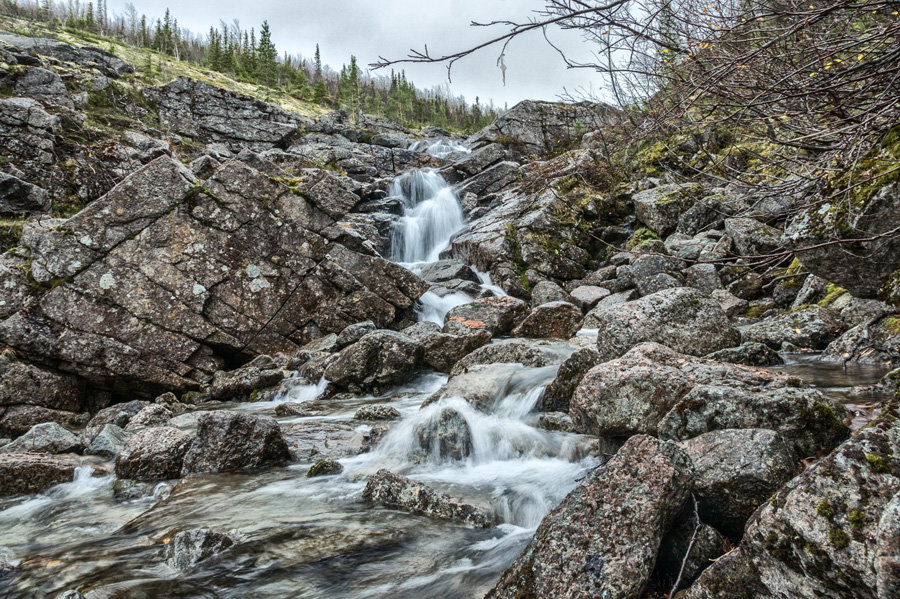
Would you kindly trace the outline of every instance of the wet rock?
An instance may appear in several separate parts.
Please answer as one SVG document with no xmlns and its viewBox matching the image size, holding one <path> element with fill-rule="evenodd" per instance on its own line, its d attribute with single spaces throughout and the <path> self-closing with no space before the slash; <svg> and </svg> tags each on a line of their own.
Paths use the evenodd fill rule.
<svg viewBox="0 0 900 599">
<path fill-rule="evenodd" d="M 560 286 L 550 281 L 541 281 L 532 289 L 531 296 L 531 304 L 536 307 L 549 302 L 563 302 L 574 303 L 570 295 Z"/>
<path fill-rule="evenodd" d="M 81 461 L 77 456 L 69 455 L 55 455 L 24 453 L 1 453 L 0 458 L 0 496 L 38 493 L 51 486 L 62 483 L 74 481 L 75 468 L 79 466 Z"/>
<path fill-rule="evenodd" d="M 270 104 L 202 82 L 182 77 L 162 86 L 145 88 L 143 93 L 158 105 L 160 123 L 163 127 L 181 135 L 197 139 L 203 143 L 218 142 L 226 144 L 235 152 L 246 147 L 258 151 L 278 146 L 283 148 L 298 132 L 298 127 L 310 123 L 308 119 L 285 111 L 277 106 Z"/>
<path fill-rule="evenodd" d="M 553 411 L 568 412 L 570 400 L 587 372 L 601 362 L 600 354 L 592 348 L 584 348 L 576 351 L 560 365 L 556 378 L 545 389 L 541 402 L 541 409 L 548 412 Z"/>
<path fill-rule="evenodd" d="M 725 231 L 732 241 L 735 247 L 741 256 L 750 256 L 770 254 L 782 247 L 781 231 L 751 218 L 731 218 L 725 220 Z"/>
<path fill-rule="evenodd" d="M 56 599 L 85 599 L 85 596 L 80 592 L 76 590 L 68 590 L 58 595 L 57 595 Z"/>
<path fill-rule="evenodd" d="M 475 331 L 462 335 L 455 335 L 441 332 L 441 328 L 434 323 L 419 323 L 403 330 L 403 333 L 420 342 L 424 348 L 423 359 L 424 363 L 440 372 L 450 372 L 458 361 L 491 341 L 491 335 L 486 331 Z"/>
<path fill-rule="evenodd" d="M 467 422 L 459 412 L 452 408 L 442 408 L 438 414 L 424 425 L 416 429 L 414 433 L 421 449 L 429 456 L 441 459 L 460 461 L 469 456 L 472 450 L 472 443 L 471 430 Z"/>
<path fill-rule="evenodd" d="M 786 342 L 802 348 L 823 349 L 843 331 L 843 325 L 832 311 L 816 306 L 810 306 L 796 310 L 793 310 L 770 319 L 763 320 L 745 329 L 742 334 L 743 343 L 752 342 L 762 343 L 778 350 Z"/>
<path fill-rule="evenodd" d="M 17 437 L 25 433 L 35 425 L 48 422 L 55 422 L 67 428 L 75 428 L 84 426 L 89 418 L 89 414 L 50 409 L 38 406 L 26 405 L 16 405 L 5 408 L 0 407 L 0 434 Z"/>
<path fill-rule="evenodd" d="M 529 367 L 541 367 L 556 364 L 561 364 L 572 352 L 572 348 L 559 342 L 540 340 L 527 340 L 514 338 L 491 343 L 473 351 L 458 361 L 451 371 L 451 375 L 455 376 L 465 372 L 475 365 L 484 364 L 516 363 Z"/>
<path fill-rule="evenodd" d="M 190 434 L 171 427 L 157 427 L 140 430 L 131 437 L 116 457 L 115 470 L 118 478 L 147 482 L 180 478 L 184 458 L 194 440 Z"/>
<path fill-rule="evenodd" d="M 101 430 L 91 439 L 84 453 L 87 455 L 95 455 L 107 459 L 113 459 L 122 449 L 130 438 L 131 434 L 118 426 L 114 424 L 105 424 Z"/>
<path fill-rule="evenodd" d="M 727 362 L 752 366 L 770 366 L 782 364 L 783 360 L 779 354 L 766 345 L 754 342 L 749 342 L 733 348 L 728 348 L 711 353 L 703 357 L 707 359 L 722 362 Z"/>
<path fill-rule="evenodd" d="M 18 215 L 24 212 L 45 212 L 50 210 L 51 200 L 47 191 L 37 186 L 6 173 L 0 173 L 0 214 L 8 216 Z"/>
<path fill-rule="evenodd" d="M 594 321 L 599 329 L 597 344 L 598 351 L 604 360 L 616 358 L 640 343 L 650 341 L 664 344 L 677 351 L 694 355 L 702 355 L 739 344 L 740 334 L 730 323 L 718 303 L 694 289 L 684 288 L 664 290 L 642 298 L 603 310 L 593 312 L 592 325 Z"/>
<path fill-rule="evenodd" d="M 752 271 L 748 271 L 741 274 L 734 280 L 729 283 L 727 287 L 728 292 L 742 299 L 749 300 L 754 300 L 758 299 L 763 295 L 765 280 L 761 274 Z M 722 272 L 726 272 L 724 268 Z"/>
<path fill-rule="evenodd" d="M 42 424 L 34 425 L 29 431 L 12 442 L 0 447 L 0 453 L 30 453 L 47 454 L 80 453 L 85 447 L 77 435 L 54 422 L 48 422 Z"/>
<path fill-rule="evenodd" d="M 314 462 L 321 459 L 339 459 L 355 456 L 368 451 L 371 447 L 371 436 L 380 425 L 374 425 L 369 433 L 362 430 L 359 422 L 326 422 L 313 420 L 286 425 L 282 429 L 285 438 L 297 462 Z M 311 409 L 315 406 L 307 406 Z"/>
<path fill-rule="evenodd" d="M 674 445 L 641 435 L 630 438 L 604 468 L 593 470 L 543 521 L 528 546 L 487 595 L 491 599 L 522 597 L 613 597 L 638 599 L 643 591 L 654 567 L 657 551 L 664 535 L 682 508 L 690 490 L 691 468 L 688 458 Z"/>
<path fill-rule="evenodd" d="M 691 207 L 702 194 L 702 187 L 696 184 L 670 184 L 649 189 L 636 193 L 633 197 L 636 218 L 660 236 L 666 236 L 673 232 L 677 226 L 681 215 Z"/>
<path fill-rule="evenodd" d="M 494 364 L 477 364 L 469 367 L 457 374 L 452 374 L 446 385 L 432 395 L 423 402 L 422 407 L 428 406 L 444 398 L 457 397 L 465 400 L 482 411 L 489 412 L 494 403 L 507 393 L 514 377 L 525 369 L 520 363 L 496 363 Z"/>
<path fill-rule="evenodd" d="M 438 283 L 445 282 L 457 279 L 479 283 L 479 279 L 476 273 L 466 264 L 460 260 L 441 260 L 427 265 L 421 268 L 420 276 L 426 281 L 433 283 Z"/>
<path fill-rule="evenodd" d="M 198 420 L 196 439 L 185 456 L 182 476 L 205 473 L 215 473 L 236 470 L 249 470 L 282 465 L 291 459 L 287 444 L 278 423 L 271 417 L 226 411 L 216 411 L 203 414 Z"/>
<path fill-rule="evenodd" d="M 381 404 L 376 405 L 370 405 L 359 408 L 354 415 L 354 420 L 395 420 L 400 418 L 401 414 L 397 409 L 387 405 Z"/>
<path fill-rule="evenodd" d="M 468 334 L 474 331 L 485 330 L 493 336 L 500 336 L 508 333 L 528 315 L 528 305 L 523 301 L 510 296 L 477 299 L 473 302 L 455 307 L 449 311 L 445 318 L 443 332 L 454 334 Z"/>
<path fill-rule="evenodd" d="M 101 410 L 91 419 L 87 425 L 85 433 L 88 437 L 92 437 L 98 433 L 106 424 L 113 424 L 124 429 L 135 415 L 151 403 L 141 400 L 132 400 L 132 401 L 113 405 Z"/>
<path fill-rule="evenodd" d="M 889 599 L 900 595 L 900 494 L 896 494 L 885 509 L 879 521 L 876 537 L 878 552 L 875 557 L 876 587 L 878 599 Z"/>
<path fill-rule="evenodd" d="M 350 325 L 343 330 L 337 337 L 335 341 L 335 352 L 355 343 L 367 334 L 377 331 L 377 327 L 373 321 L 365 321 Z"/>
<path fill-rule="evenodd" d="M 454 163 L 451 167 L 467 176 L 471 176 L 483 171 L 493 165 L 506 159 L 507 155 L 502 145 L 495 143 L 491 143 L 475 151 Z"/>
<path fill-rule="evenodd" d="M 514 337 L 537 338 L 556 338 L 567 339 L 574 335 L 581 327 L 583 318 L 581 310 L 573 304 L 565 301 L 555 301 L 540 305 L 533 309 L 512 332 Z"/>
<path fill-rule="evenodd" d="M 124 429 L 129 432 L 135 432 L 144 428 L 162 426 L 166 424 L 173 416 L 172 412 L 163 406 L 158 404 L 150 404 L 140 410 L 139 412 L 129 419 L 128 423 Z"/>
<path fill-rule="evenodd" d="M 584 311 L 589 311 L 596 307 L 599 302 L 611 296 L 611 292 L 606 288 L 588 285 L 583 285 L 574 289 L 571 293 L 572 299 L 579 303 Z"/>
<path fill-rule="evenodd" d="M 260 355 L 248 364 L 238 369 L 227 372 L 219 371 L 215 372 L 209 390 L 210 397 L 215 400 L 253 399 L 254 393 L 278 384 L 284 377 L 284 373 L 268 355 Z"/>
<path fill-rule="evenodd" d="M 822 355 L 823 361 L 847 363 L 857 363 L 888 368 L 900 367 L 900 316 L 892 315 L 877 319 L 873 322 L 861 324 L 849 330 L 829 344 Z"/>
<path fill-rule="evenodd" d="M 337 475 L 343 472 L 344 468 L 338 461 L 329 459 L 323 459 L 318 461 L 310 467 L 306 474 L 306 478 L 311 478 L 321 476 Z"/>
<path fill-rule="evenodd" d="M 666 581 L 666 589 L 670 588 L 681 575 L 680 589 L 690 585 L 712 562 L 723 554 L 728 543 L 727 539 L 713 527 L 695 517 L 692 501 L 688 501 L 688 506 L 680 513 L 671 529 L 662 540 L 657 558 L 656 570 L 660 578 Z"/>
<path fill-rule="evenodd" d="M 206 384 L 231 358 L 249 359 L 264 353 L 292 353 L 312 339 L 343 330 L 349 324 L 369 319 L 383 327 L 398 321 L 428 286 L 406 269 L 375 256 L 360 254 L 324 239 L 317 233 L 333 222 L 327 211 L 282 184 L 237 161 L 226 162 L 198 193 L 197 180 L 180 164 L 164 155 L 142 168 L 79 213 L 53 227 L 38 228 L 27 244 L 33 254 L 33 271 L 50 281 L 60 276 L 65 281 L 42 294 L 33 308 L 20 311 L 0 323 L 0 339 L 23 357 L 72 371 L 102 390 L 155 396 L 164 391 L 185 392 Z"/>
<path fill-rule="evenodd" d="M 895 418 L 895 407 L 889 405 L 890 419 L 884 413 L 874 425 L 857 433 L 826 457 L 813 464 L 800 476 L 791 480 L 751 517 L 740 545 L 743 568 L 756 575 L 747 577 L 756 585 L 763 588 L 758 597 L 876 597 L 884 588 L 879 588 L 878 555 L 880 551 L 879 523 L 900 487 L 897 453 L 900 448 L 900 429 Z"/>
<path fill-rule="evenodd" d="M 539 415 L 538 427 L 546 430 L 572 433 L 576 432 L 574 424 L 571 418 L 567 413 L 561 412 L 546 412 Z"/>
<path fill-rule="evenodd" d="M 480 508 L 457 501 L 422 484 L 383 469 L 370 477 L 363 492 L 363 498 L 383 506 L 433 518 L 460 522 L 476 528 L 484 528 L 492 526 L 494 522 L 493 515 Z"/>
<path fill-rule="evenodd" d="M 830 449 L 846 437 L 848 431 L 842 420 L 843 408 L 839 402 L 815 389 L 791 387 L 797 380 L 779 377 L 765 385 L 743 386 L 725 378 L 713 379 L 713 384 L 703 384 L 704 377 L 700 377 L 695 386 L 675 403 L 658 425 L 658 433 L 662 439 L 689 439 L 710 431 L 728 429 L 766 428 L 780 432 L 794 447 L 800 457 L 812 456 L 823 449 Z"/>
<path fill-rule="evenodd" d="M 382 330 L 366 334 L 356 343 L 342 350 L 336 360 L 329 365 L 325 371 L 325 377 L 331 382 L 343 388 L 356 392 L 368 390 L 381 390 L 406 382 L 412 378 L 421 362 L 424 350 L 422 345 L 410 337 L 393 331 Z"/>
<path fill-rule="evenodd" d="M 330 333 L 312 341 L 304 345 L 300 351 L 312 354 L 331 353 L 339 351 L 340 347 L 338 341 L 339 338 L 337 334 Z"/>
<path fill-rule="evenodd" d="M 707 433 L 679 444 L 691 459 L 695 473 L 694 491 L 700 503 L 700 514 L 702 519 L 719 529 L 737 537 L 743 532 L 744 524 L 757 507 L 770 498 L 774 492 L 797 473 L 797 457 L 791 445 L 787 443 L 780 433 L 766 429 L 730 429 Z"/>
<path fill-rule="evenodd" d="M 165 557 L 168 564 L 173 568 L 180 571 L 188 571 L 201 561 L 226 550 L 235 544 L 235 540 L 227 534 L 204 528 L 182 531 L 175 535 L 165 548 Z"/>
</svg>

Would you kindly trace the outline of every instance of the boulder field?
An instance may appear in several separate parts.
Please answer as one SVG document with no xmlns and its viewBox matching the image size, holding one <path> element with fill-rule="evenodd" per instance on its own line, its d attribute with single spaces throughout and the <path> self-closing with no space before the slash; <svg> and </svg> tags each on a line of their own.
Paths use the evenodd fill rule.
<svg viewBox="0 0 900 599">
<path fill-rule="evenodd" d="M 482 503 L 417 478 L 426 466 L 474 465 L 503 431 L 485 435 L 474 424 L 516 413 L 530 443 L 501 450 L 541 458 L 538 435 L 585 470 L 544 510 L 521 554 L 499 565 L 487 598 L 634 598 L 670 596 L 695 599 L 817 597 L 885 599 L 900 593 L 900 321 L 897 237 L 876 237 L 898 223 L 896 182 L 859 203 L 854 227 L 874 238 L 847 252 L 819 243 L 828 212 L 766 210 L 736 189 L 708 180 L 633 175 L 614 184 L 594 132 L 625 123 L 619 111 L 605 105 L 523 102 L 465 141 L 467 151 L 439 158 L 413 148 L 428 135 L 376 117 L 335 111 L 313 119 L 186 76 L 141 92 L 140 117 L 107 148 L 93 178 L 73 165 L 97 148 L 76 148 L 67 137 L 86 117 L 83 93 L 117 95 L 134 69 L 105 50 L 3 34 L 0 46 L 0 139 L 7 151 L 0 166 L 0 213 L 21 216 L 21 233 L 0 254 L 0 497 L 50 493 L 82 476 L 109 477 L 117 501 L 179 499 L 229 481 L 275 473 L 320 486 L 335 476 L 356 487 L 353 509 L 370 509 L 389 524 L 413 517 L 445 530 L 463 523 L 466 534 L 508 523 L 502 491 Z M 389 195 L 393 179 L 419 167 L 434 169 L 456 192 L 466 224 L 450 236 L 438 262 L 407 267 L 389 259 L 406 199 Z M 264 541 L 232 531 L 182 526 L 171 535 L 148 506 L 160 563 L 181 573 L 229 555 L 250 556 Z M 806 380 L 796 361 L 869 373 L 850 398 Z M 398 550 L 400 535 L 358 533 L 348 551 Z M 434 382 L 418 407 L 403 403 L 423 377 Z M 364 472 L 351 461 L 366 453 L 386 462 Z M 0 552 L 0 575 L 33 567 L 40 559 L 7 568 Z M 758 266 L 751 257 L 781 253 L 785 259 Z M 444 306 L 438 317 L 423 319 L 426 306 Z"/>
</svg>

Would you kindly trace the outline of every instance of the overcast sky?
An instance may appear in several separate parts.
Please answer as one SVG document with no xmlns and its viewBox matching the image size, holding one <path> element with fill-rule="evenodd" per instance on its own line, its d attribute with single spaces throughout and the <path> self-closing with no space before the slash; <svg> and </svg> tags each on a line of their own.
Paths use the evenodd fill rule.
<svg viewBox="0 0 900 599">
<path fill-rule="evenodd" d="M 420 49 L 427 43 L 432 56 L 457 51 L 492 37 L 490 29 L 469 27 L 471 21 L 487 21 L 500 18 L 527 18 L 533 10 L 542 6 L 541 0 L 256 0 L 197 0 L 179 3 L 156 0 L 131 0 L 138 12 L 154 18 L 161 17 L 168 5 L 179 25 L 204 34 L 222 18 L 228 23 L 237 18 L 243 28 L 258 27 L 268 19 L 277 49 L 310 58 L 318 42 L 324 62 L 338 69 L 354 54 L 363 68 L 383 56 L 391 59 L 404 57 L 410 48 Z M 599 87 L 595 73 L 583 70 L 567 70 L 556 52 L 545 43 L 541 34 L 537 32 L 512 42 L 506 56 L 506 87 L 502 84 L 500 71 L 496 65 L 499 49 L 489 49 L 459 62 L 454 66 L 451 90 L 455 95 L 463 94 L 471 103 L 478 95 L 484 104 L 491 98 L 501 109 L 507 101 L 510 106 L 523 99 L 555 100 L 564 88 Z M 440 65 L 405 65 L 407 76 L 421 88 L 447 83 L 446 68 Z M 583 56 L 585 47 L 576 35 L 557 31 L 551 31 L 551 39 L 567 50 Z M 110 13 L 122 13 L 127 0 L 107 0 Z"/>
</svg>

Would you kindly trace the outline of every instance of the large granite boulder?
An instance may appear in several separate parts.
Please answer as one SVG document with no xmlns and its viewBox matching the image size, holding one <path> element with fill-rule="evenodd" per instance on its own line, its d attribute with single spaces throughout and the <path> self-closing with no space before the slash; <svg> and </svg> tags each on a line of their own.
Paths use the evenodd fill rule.
<svg viewBox="0 0 900 599">
<path fill-rule="evenodd" d="M 844 325 L 833 311 L 817 306 L 806 306 L 751 325 L 742 332 L 742 339 L 744 343 L 752 342 L 765 344 L 774 349 L 780 349 L 785 342 L 801 348 L 823 349 L 843 331 Z"/>
<path fill-rule="evenodd" d="M 470 146 L 499 142 L 518 153 L 543 155 L 564 147 L 571 146 L 578 142 L 581 135 L 587 131 L 592 131 L 621 118 L 621 113 L 610 105 L 589 103 L 566 104 L 526 100 L 517 104 L 492 123 L 469 138 L 468 142 Z"/>
<path fill-rule="evenodd" d="M 794 442 L 802 456 L 811 455 L 823 448 L 830 448 L 847 434 L 839 416 L 841 404 L 814 389 L 795 388 L 796 380 L 770 371 L 691 357 L 654 343 L 643 343 L 617 359 L 602 363 L 589 370 L 578 386 L 570 403 L 569 411 L 579 432 L 612 436 L 626 436 L 639 433 L 660 435 L 664 438 L 684 440 L 715 430 L 734 428 L 769 428 L 779 431 Z"/>
<path fill-rule="evenodd" d="M 158 105 L 160 125 L 179 134 L 194 138 L 205 143 L 220 142 L 230 146 L 233 151 L 248 148 L 259 151 L 275 147 L 287 147 L 293 138 L 297 136 L 300 128 L 311 124 L 310 120 L 254 98 L 226 90 L 207 83 L 184 77 L 180 77 L 169 83 L 158 87 L 145 88 L 144 93 Z"/>
<path fill-rule="evenodd" d="M 508 333 L 528 315 L 528 307 L 526 303 L 516 298 L 506 296 L 483 298 L 455 307 L 449 311 L 445 317 L 443 332 L 454 334 L 468 334 L 486 331 L 493 335 L 503 335 Z"/>
<path fill-rule="evenodd" d="M 797 254 L 805 269 L 846 289 L 857 298 L 881 298 L 900 306 L 900 236 L 886 234 L 895 228 L 900 220 L 900 184 L 892 176 L 879 179 L 866 174 L 867 183 L 852 180 L 851 193 L 854 199 L 846 200 L 843 193 L 837 198 L 822 202 L 816 202 L 792 219 L 785 231 L 785 241 L 794 248 L 819 246 Z M 836 238 L 875 238 L 869 241 L 825 245 Z M 882 164 L 892 165 L 895 157 L 887 157 Z"/>
<path fill-rule="evenodd" d="M 193 442 L 193 437 L 186 432 L 170 427 L 154 427 L 141 430 L 130 437 L 116 457 L 115 471 L 118 478 L 147 482 L 180 478 L 184 457 Z"/>
<path fill-rule="evenodd" d="M 894 500 L 900 490 L 899 462 L 900 436 L 896 406 L 891 403 L 871 426 L 859 432 L 784 486 L 751 517 L 740 545 L 727 561 L 719 560 L 701 576 L 687 595 L 691 599 L 752 597 L 766 599 L 790 597 L 809 599 L 821 597 L 878 599 L 896 596 L 896 580 L 891 577 L 891 556 L 897 538 L 884 539 L 885 530 L 890 530 Z"/>
<path fill-rule="evenodd" d="M 35 232 L 25 243 L 33 257 L 30 266 L 33 279 L 45 287 L 33 307 L 10 314 L 0 325 L 0 341 L 14 348 L 21 357 L 76 374 L 99 388 L 155 396 L 166 390 L 185 391 L 209 382 L 216 371 L 263 353 L 292 353 L 310 340 L 366 319 L 384 327 L 400 319 L 428 286 L 408 271 L 377 256 L 361 254 L 326 240 L 317 233 L 334 222 L 328 211 L 315 203 L 315 194 L 302 195 L 235 160 L 228 163 L 201 186 L 188 170 L 165 155 L 145 166 L 75 216 Z"/>
<path fill-rule="evenodd" d="M 73 63 L 83 68 L 95 70 L 108 77 L 117 78 L 134 72 L 134 67 L 128 64 L 109 51 L 93 46 L 74 46 L 54 39 L 29 37 L 8 33 L 1 33 L 0 40 L 15 47 L 18 52 L 32 53 L 53 59 L 62 63 Z"/>
<path fill-rule="evenodd" d="M 30 493 L 37 493 L 51 486 L 66 482 L 73 482 L 75 475 L 75 469 L 80 465 L 81 460 L 78 456 L 70 455 L 52 455 L 28 453 L 6 453 L 0 455 L 0 496 Z"/>
<path fill-rule="evenodd" d="M 833 341 L 826 347 L 822 357 L 823 361 L 846 363 L 856 363 L 886 368 L 895 368 L 900 367 L 900 315 L 890 315 L 857 325 Z"/>
<path fill-rule="evenodd" d="M 699 184 L 670 184 L 652 188 L 636 193 L 633 198 L 636 217 L 650 229 L 663 237 L 675 231 L 681 215 L 689 209 L 703 194 L 703 189 Z"/>
<path fill-rule="evenodd" d="M 650 341 L 665 345 L 678 352 L 701 356 L 716 351 L 738 345 L 741 335 L 730 322 L 719 304 L 695 289 L 679 287 L 663 290 L 636 300 L 592 312 L 592 326 L 598 326 L 597 350 L 605 360 L 616 358 L 640 343 Z"/>
<path fill-rule="evenodd" d="M 685 453 L 691 458 L 695 473 L 694 491 L 699 501 L 699 512 L 702 519 L 718 529 L 738 537 L 742 534 L 745 523 L 752 513 L 786 482 L 796 474 L 798 462 L 792 446 L 777 432 L 766 429 L 728 429 L 707 433 L 680 444 Z"/>
<path fill-rule="evenodd" d="M 501 576 L 499 581 L 486 597 L 490 599 L 533 597 L 565 597 L 573 599 L 586 599 L 600 597 L 635 599 L 640 597 L 653 570 L 661 540 L 680 511 L 690 491 L 692 473 L 689 459 L 673 444 L 640 435 L 631 438 L 603 468 L 593 470 L 543 521 L 526 549 Z"/>
<path fill-rule="evenodd" d="M 202 414 L 197 422 L 197 433 L 196 438 L 184 458 L 182 476 L 204 473 L 215 473 L 236 470 L 249 470 L 282 465 L 291 459 L 287 443 L 277 422 L 271 417 L 228 411 L 215 411 Z"/>
<path fill-rule="evenodd" d="M 357 342 L 341 351 L 336 360 L 331 363 L 325 371 L 325 378 L 336 385 L 355 392 L 383 390 L 393 385 L 405 383 L 412 378 L 421 362 L 424 351 L 422 344 L 404 334 L 386 330 L 379 330 L 365 335 Z"/>
<path fill-rule="evenodd" d="M 48 454 L 79 453 L 84 449 L 84 445 L 77 435 L 55 422 L 47 422 L 33 426 L 28 432 L 9 443 L 0 447 L 0 453 L 31 453 Z"/>
</svg>

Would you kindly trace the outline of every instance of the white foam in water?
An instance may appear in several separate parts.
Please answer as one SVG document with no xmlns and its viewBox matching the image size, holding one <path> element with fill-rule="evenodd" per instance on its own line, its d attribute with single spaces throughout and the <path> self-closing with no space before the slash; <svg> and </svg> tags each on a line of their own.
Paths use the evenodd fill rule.
<svg viewBox="0 0 900 599">
<path fill-rule="evenodd" d="M 456 193 L 433 168 L 412 171 L 400 176 L 392 182 L 389 192 L 391 196 L 402 197 L 404 201 L 404 213 L 395 225 L 392 242 L 393 259 L 401 263 L 434 262 L 440 259 L 440 253 L 448 247 L 452 236 L 466 225 L 465 218 Z"/>
<path fill-rule="evenodd" d="M 471 302 L 472 298 L 467 294 L 460 292 L 440 296 L 433 292 L 428 291 L 419 298 L 421 306 L 419 313 L 419 321 L 434 322 L 443 326 L 446 314 L 453 308 L 460 305 L 466 304 Z"/>
<path fill-rule="evenodd" d="M 471 150 L 460 141 L 442 138 L 437 140 L 422 140 L 414 142 L 409 148 L 411 151 L 424 152 L 432 156 L 443 159 L 454 153 L 470 154 Z"/>
<path fill-rule="evenodd" d="M 114 476 L 93 477 L 94 468 L 89 466 L 81 466 L 74 469 L 74 481 L 67 483 L 63 483 L 50 488 L 46 493 L 36 495 L 19 504 L 0 512 L 0 521 L 16 521 L 28 518 L 46 508 L 63 502 L 77 500 L 82 497 L 91 495 L 107 486 L 114 480 Z"/>
<path fill-rule="evenodd" d="M 289 402 L 294 403 L 302 403 L 312 401 L 324 392 L 328 382 L 323 376 L 316 384 L 301 384 L 289 387 L 287 390 L 280 393 L 271 401 L 265 402 L 255 402 L 243 404 L 240 408 L 249 411 L 255 411 L 271 409 L 283 403 Z"/>
</svg>

